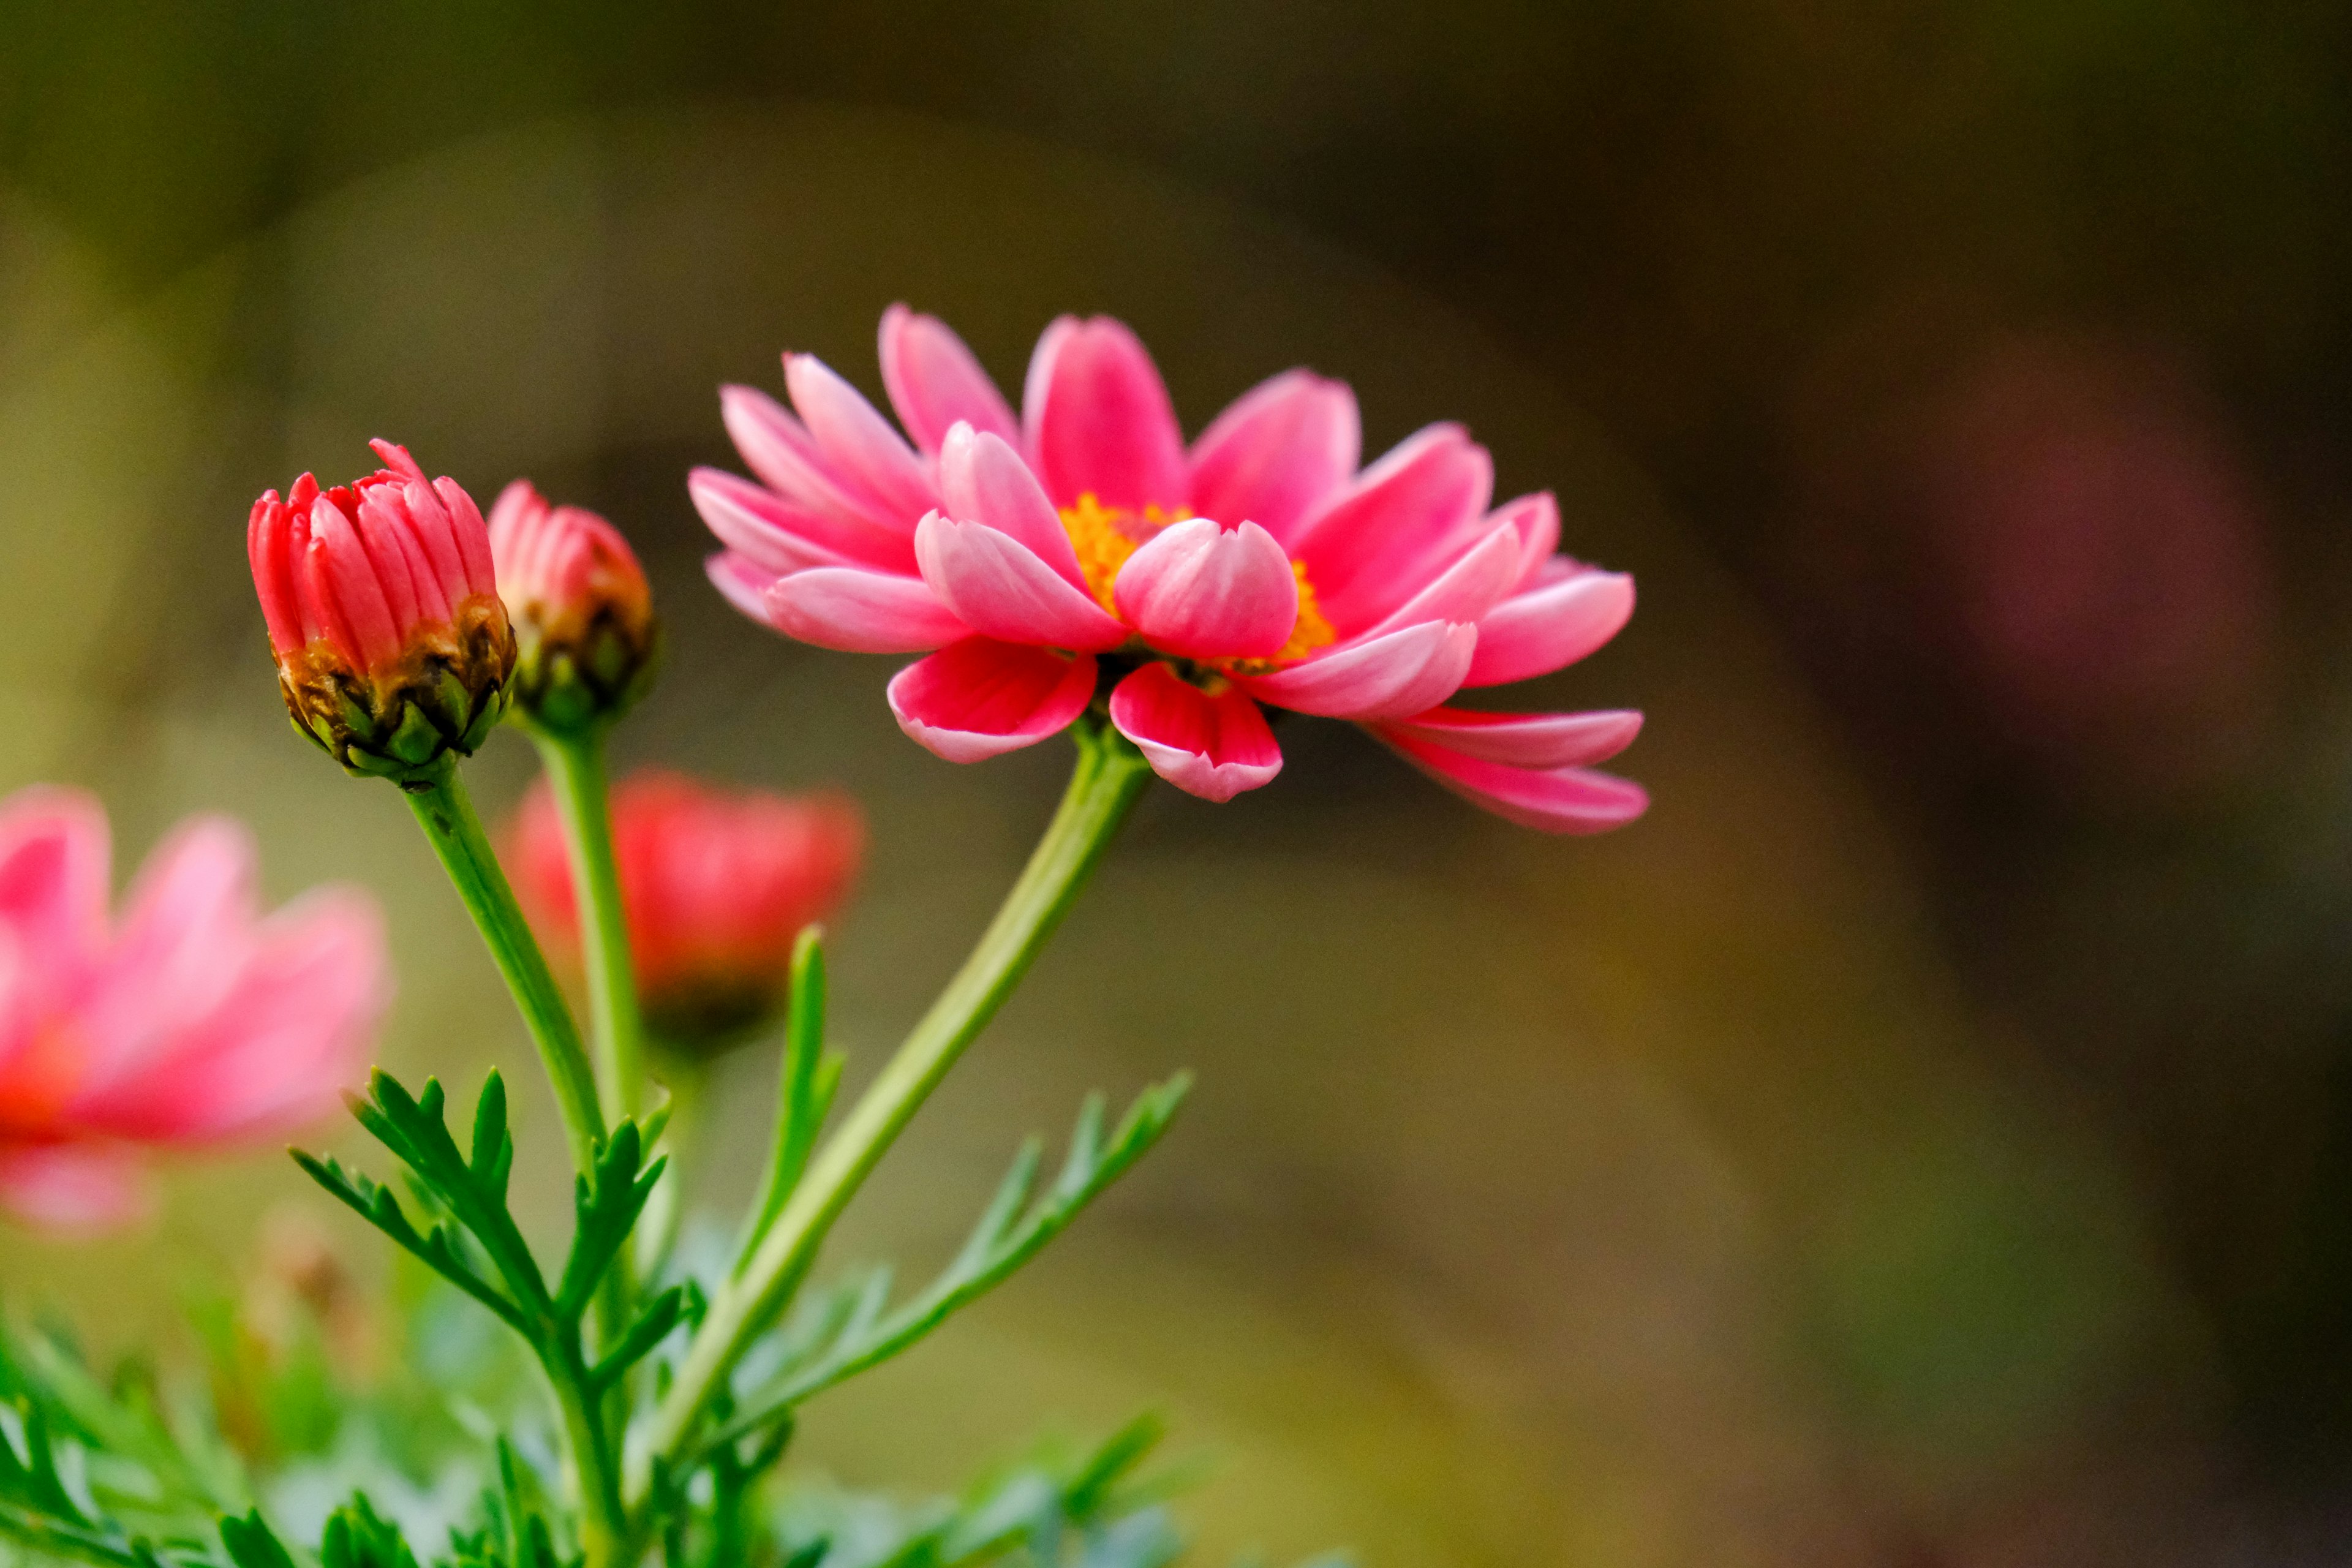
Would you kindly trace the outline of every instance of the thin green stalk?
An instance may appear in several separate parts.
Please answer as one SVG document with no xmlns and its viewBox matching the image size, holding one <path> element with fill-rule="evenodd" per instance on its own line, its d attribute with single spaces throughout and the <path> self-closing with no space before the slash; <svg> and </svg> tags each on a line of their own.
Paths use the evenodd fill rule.
<svg viewBox="0 0 2352 1568">
<path fill-rule="evenodd" d="M 579 910 L 590 1008 L 590 1034 L 599 1097 L 607 1126 L 638 1114 L 645 1100 L 644 1032 L 610 821 L 603 725 L 568 733 L 533 731 L 563 827 Z"/>
<path fill-rule="evenodd" d="M 430 776 L 402 787 L 404 795 L 479 931 L 530 1030 L 554 1089 L 576 1165 L 583 1172 L 593 1169 L 594 1150 L 604 1131 L 593 1075 L 574 1024 L 477 816 L 453 759 L 446 758 Z"/>
<path fill-rule="evenodd" d="M 605 1417 L 605 1404 L 593 1394 L 576 1342 L 559 1350 L 546 1366 L 557 1396 L 582 1497 L 581 1543 L 585 1568 L 620 1568 L 628 1533 L 617 1458 Z"/>
<path fill-rule="evenodd" d="M 1074 728 L 1080 757 L 1062 803 L 1023 873 L 970 956 L 816 1157 L 738 1276 L 719 1288 L 668 1393 L 654 1412 L 648 1458 L 673 1461 L 683 1450 L 742 1352 L 788 1300 L 836 1216 L 967 1046 L 991 1019 L 1056 928 L 1152 775 L 1139 751 L 1091 714 Z M 632 1497 L 643 1497 L 648 1478 L 633 1477 Z"/>
</svg>

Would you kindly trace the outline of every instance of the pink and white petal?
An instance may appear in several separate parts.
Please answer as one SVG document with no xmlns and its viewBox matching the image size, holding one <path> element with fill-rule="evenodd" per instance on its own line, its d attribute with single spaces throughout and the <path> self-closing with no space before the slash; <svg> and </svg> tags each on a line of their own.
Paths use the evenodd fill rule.
<svg viewBox="0 0 2352 1568">
<path fill-rule="evenodd" d="M 1546 833 L 1585 835 L 1611 830 L 1634 821 L 1648 808 L 1648 793 L 1639 785 L 1612 775 L 1578 768 L 1538 770 L 1517 768 L 1463 754 L 1423 741 L 1386 734 L 1383 739 L 1410 762 L 1454 793 L 1515 824 Z"/>
<path fill-rule="evenodd" d="M 1496 509 L 1488 518 L 1490 523 L 1508 521 L 1519 534 L 1522 543 L 1521 570 L 1515 586 L 1522 586 L 1533 582 L 1545 563 L 1558 549 L 1560 536 L 1560 522 L 1557 500 L 1550 491 L 1522 496 Z"/>
<path fill-rule="evenodd" d="M 1244 395 L 1211 423 L 1191 447 L 1191 507 L 1196 513 L 1228 523 L 1255 521 L 1280 541 L 1316 506 L 1347 485 L 1360 458 L 1360 429 L 1356 400 L 1347 384 L 1297 369 L 1278 374 Z"/>
<path fill-rule="evenodd" d="M 1292 710 L 1328 717 L 1361 720 L 1407 717 L 1436 705 L 1457 689 L 1472 660 L 1478 636 L 1475 626 L 1433 621 L 1339 647 L 1267 676 L 1248 678 L 1241 683 L 1261 700 Z"/>
<path fill-rule="evenodd" d="M 252 939 L 257 907 L 257 854 L 249 830 L 231 817 L 202 815 L 183 824 L 150 855 L 133 884 L 106 964 L 107 982 L 94 988 L 79 1014 L 86 1073 L 94 1081 L 121 1069 L 175 1023 L 215 1006 L 234 984 Z"/>
<path fill-rule="evenodd" d="M 1188 470 L 1180 431 L 1164 384 L 1142 344 L 1124 324 L 1108 317 L 1080 321 L 1061 318 L 1041 337 L 1025 387 L 1024 430 L 1041 478 L 1056 507 L 1074 505 L 1083 494 L 1093 494 L 1105 506 L 1136 511 L 1150 506 L 1181 515 L 1188 501 Z"/>
<path fill-rule="evenodd" d="M 1087 587 L 1073 545 L 1057 511 L 1025 459 L 1002 437 L 960 424 L 949 432 L 940 454 L 940 483 L 944 514 L 953 519 L 981 522 L 1017 541 L 1076 588 L 1084 592 Z"/>
<path fill-rule="evenodd" d="M 390 965 L 380 910 L 370 895 L 352 887 L 316 889 L 272 916 L 255 931 L 234 972 L 233 984 L 213 1007 L 184 1016 L 141 1062 L 121 1064 L 77 1095 L 70 1114 L 78 1125 L 130 1142 L 200 1146 L 289 1131 L 333 1110 L 339 1093 L 356 1086 L 364 1076 L 366 1054 L 391 994 Z"/>
<path fill-rule="evenodd" d="M 887 516 L 917 518 L 939 502 L 920 459 L 896 430 L 856 389 L 811 353 L 784 355 L 785 380 L 795 408 L 837 481 L 866 498 Z"/>
<path fill-rule="evenodd" d="M 1271 533 L 1253 521 L 1230 530 L 1203 516 L 1163 529 L 1126 560 L 1114 583 L 1113 598 L 1119 616 L 1156 648 L 1181 657 L 1204 659 L 1269 658 L 1287 643 L 1297 620 L 1299 597 L 1297 576 L 1286 553 Z"/>
<path fill-rule="evenodd" d="M 1481 525 L 1492 488 L 1492 459 L 1456 425 L 1436 425 L 1411 436 L 1298 524 L 1285 546 L 1302 563 L 1316 591 L 1318 605 L 1343 637 L 1357 637 L 1381 622 L 1489 531 Z"/>
<path fill-rule="evenodd" d="M 1256 701 L 1238 687 L 1227 685 L 1214 696 L 1182 679 L 1167 665 L 1154 661 L 1128 675 L 1113 691 L 1108 706 L 1113 724 L 1141 751 L 1159 776 L 1192 795 L 1221 803 L 1272 781 L 1283 764 L 1279 747 Z"/>
<path fill-rule="evenodd" d="M 0 930 L 7 932 L 25 977 L 68 988 L 99 957 L 107 937 L 107 901 L 110 871 L 110 834 L 102 805 L 84 791 L 33 784 L 0 801 Z"/>
<path fill-rule="evenodd" d="M 765 596 L 766 589 L 780 579 L 780 574 L 737 552 L 718 552 L 705 559 L 705 571 L 713 585 L 737 610 L 752 619 L 766 623 L 768 616 Z"/>
<path fill-rule="evenodd" d="M 0 1145 L 0 1200 L 18 1217 L 39 1227 L 60 1233 L 88 1233 L 117 1228 L 142 1218 L 152 1205 L 135 1157 L 129 1151 L 79 1144 Z"/>
<path fill-rule="evenodd" d="M 977 634 L 1003 641 L 1093 652 L 1115 648 L 1129 638 L 1129 629 L 1014 539 L 982 523 L 958 521 L 934 512 L 917 530 L 916 549 L 923 580 L 947 608 Z"/>
<path fill-rule="evenodd" d="M 861 516 L 817 510 L 723 470 L 698 467 L 688 475 L 689 498 L 707 527 L 724 544 L 782 573 L 816 565 L 855 564 L 908 574 L 915 569 L 910 531 L 887 530 Z"/>
<path fill-rule="evenodd" d="M 1549 673 L 1582 658 L 1607 643 L 1624 626 L 1634 610 L 1634 583 L 1630 575 L 1576 566 L 1557 556 L 1558 570 L 1547 566 L 1543 581 L 1504 600 L 1481 621 L 1477 654 L 1464 682 L 1477 687 L 1504 684 Z"/>
<path fill-rule="evenodd" d="M 1510 592 L 1520 567 L 1520 538 L 1507 522 L 1496 528 L 1371 631 L 1373 635 L 1428 621 L 1478 622 Z"/>
<path fill-rule="evenodd" d="M 887 687 L 887 700 L 903 731 L 920 745 L 950 762 L 975 762 L 1043 741 L 1064 729 L 1082 713 L 1094 694 L 1097 671 L 1094 658 L 974 637 L 951 644 L 898 672 Z"/>
<path fill-rule="evenodd" d="M 952 426 L 961 422 L 1019 446 L 1023 439 L 1018 420 L 988 374 L 958 334 L 935 317 L 912 311 L 904 303 L 894 303 L 884 312 L 879 331 L 880 365 L 886 390 L 903 426 L 920 450 L 936 455 Z"/>
<path fill-rule="evenodd" d="M 1381 736 L 1427 742 L 1467 757 L 1523 768 L 1544 770 L 1589 765 L 1607 760 L 1630 745 L 1643 729 L 1643 715 L 1637 710 L 1601 710 L 1579 712 L 1498 713 L 1440 707 L 1407 719 L 1385 721 L 1373 727 Z"/>
<path fill-rule="evenodd" d="M 806 570 L 775 580 L 765 589 L 763 619 L 773 627 L 800 641 L 838 651 L 883 654 L 928 652 L 971 635 L 971 630 L 944 605 L 920 578 L 836 567 Z"/>
<path fill-rule="evenodd" d="M 746 465 L 761 481 L 801 510 L 847 520 L 862 519 L 885 529 L 908 534 L 919 512 L 900 516 L 877 506 L 843 477 L 835 474 L 815 437 L 793 413 L 765 393 L 750 386 L 730 384 L 720 387 L 722 420 Z"/>
</svg>

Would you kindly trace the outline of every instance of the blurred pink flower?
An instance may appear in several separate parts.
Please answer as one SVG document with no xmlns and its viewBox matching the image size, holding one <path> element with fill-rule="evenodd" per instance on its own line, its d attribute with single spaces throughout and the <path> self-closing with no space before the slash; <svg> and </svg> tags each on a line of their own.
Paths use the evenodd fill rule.
<svg viewBox="0 0 2352 1568">
<path fill-rule="evenodd" d="M 194 1147 L 275 1138 L 332 1108 L 338 1090 L 355 1082 L 391 986 L 380 913 L 363 892 L 322 888 L 266 918 L 257 909 L 255 847 L 242 826 L 217 816 L 191 818 L 148 858 L 117 921 L 109 918 L 110 833 L 102 807 L 79 792 L 35 785 L 0 803 L 0 1198 L 24 1218 L 68 1229 L 102 1226 L 134 1215 L 142 1197 L 136 1153 L 142 1145 Z"/>
<path fill-rule="evenodd" d="M 770 1013 L 782 997 L 794 940 L 802 928 L 836 910 L 853 885 L 863 859 L 865 835 L 862 815 L 847 797 L 831 794 L 794 796 L 715 788 L 677 773 L 646 770 L 624 781 L 612 794 L 614 847 L 635 971 L 650 1028 L 668 1047 L 691 1047 L 719 1043 Z M 504 855 L 525 912 L 557 960 L 577 963 L 580 936 L 569 859 L 555 802 L 543 779 L 527 797 L 504 833 Z"/>
<path fill-rule="evenodd" d="M 929 654 L 892 680 L 888 699 L 905 732 L 944 759 L 967 763 L 1036 742 L 1069 725 L 1096 697 L 1099 657 L 1118 674 L 1109 717 L 1171 784 L 1218 802 L 1272 780 L 1283 758 L 1260 705 L 1359 721 L 1451 789 L 1513 820 L 1548 831 L 1594 832 L 1632 821 L 1647 805 L 1638 785 L 1589 770 L 1638 733 L 1638 713 L 1503 716 L 1441 707 L 1455 691 L 1546 675 L 1594 651 L 1622 627 L 1634 604 L 1632 580 L 1555 554 L 1560 521 L 1551 495 L 1529 495 L 1491 510 L 1492 462 L 1457 425 L 1431 425 L 1360 472 L 1358 409 L 1347 385 L 1295 369 L 1244 394 L 1186 447 L 1159 373 L 1129 329 L 1108 318 L 1056 320 L 1037 343 L 1018 418 L 960 339 L 941 322 L 894 305 L 880 325 L 882 376 L 911 446 L 856 390 L 811 355 L 787 354 L 784 373 L 797 415 L 749 387 L 724 388 L 721 411 L 755 482 L 702 468 L 688 482 L 698 510 L 726 548 L 709 563 L 713 582 L 744 612 L 798 639 L 843 651 Z"/>
<path fill-rule="evenodd" d="M 298 725 L 354 772 L 393 775 L 433 761 L 446 748 L 469 754 L 496 721 L 515 656 L 514 640 L 498 591 L 487 528 L 472 499 L 451 479 L 430 481 L 404 447 L 380 439 L 371 444 L 388 467 L 351 485 L 324 489 L 306 472 L 283 500 L 271 489 L 256 500 L 248 522 L 249 562 L 289 710 Z"/>
</svg>

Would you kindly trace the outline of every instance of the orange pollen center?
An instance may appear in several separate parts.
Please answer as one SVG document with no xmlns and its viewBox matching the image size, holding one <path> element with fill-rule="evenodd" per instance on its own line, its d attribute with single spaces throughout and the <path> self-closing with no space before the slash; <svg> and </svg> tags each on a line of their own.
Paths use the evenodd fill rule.
<svg viewBox="0 0 2352 1568">
<path fill-rule="evenodd" d="M 1074 506 L 1060 509 L 1059 518 L 1074 547 L 1087 586 L 1105 609 L 1117 615 L 1112 590 L 1120 568 L 1139 547 L 1164 528 L 1189 516 L 1148 505 L 1139 512 L 1103 506 L 1093 492 L 1082 493 Z M 1224 667 L 1234 673 L 1263 673 L 1304 658 L 1337 640 L 1337 633 L 1320 611 L 1304 563 L 1294 559 L 1291 563 L 1298 589 L 1298 615 L 1287 641 L 1269 660 L 1227 660 Z"/>
</svg>

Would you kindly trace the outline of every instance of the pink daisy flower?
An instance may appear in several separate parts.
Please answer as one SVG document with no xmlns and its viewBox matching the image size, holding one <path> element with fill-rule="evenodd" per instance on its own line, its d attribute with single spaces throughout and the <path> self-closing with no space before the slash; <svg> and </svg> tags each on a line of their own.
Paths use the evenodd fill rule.
<svg viewBox="0 0 2352 1568">
<path fill-rule="evenodd" d="M 241 825 L 217 816 L 191 818 L 151 855 L 116 921 L 109 917 L 110 833 L 102 807 L 83 793 L 36 785 L 0 802 L 0 1201 L 34 1222 L 73 1229 L 111 1223 L 137 1212 L 142 1194 L 137 1155 L 142 1146 L 200 1147 L 275 1138 L 333 1108 L 339 1090 L 356 1082 L 391 986 L 381 918 L 372 900 L 353 889 L 320 889 L 266 918 L 258 913 L 254 844 Z"/>
<path fill-rule="evenodd" d="M 1458 691 L 1546 675 L 1594 651 L 1622 627 L 1634 604 L 1632 580 L 1559 555 L 1559 514 L 1548 492 L 1492 507 L 1490 458 L 1455 424 L 1431 425 L 1360 470 L 1359 413 L 1347 385 L 1297 369 L 1244 394 L 1186 446 L 1158 371 L 1129 329 L 1109 318 L 1056 320 L 1038 341 L 1018 417 L 967 348 L 942 322 L 894 305 L 880 324 L 881 373 L 905 438 L 843 379 L 809 354 L 784 357 L 792 411 L 750 387 L 722 390 L 723 418 L 757 483 L 705 468 L 688 480 L 696 508 L 726 548 L 709 563 L 712 580 L 742 611 L 799 640 L 843 651 L 929 654 L 895 677 L 887 697 L 904 731 L 940 757 L 966 763 L 1039 742 L 1072 723 L 1108 683 L 1108 718 L 1171 784 L 1218 802 L 1271 781 L 1282 761 L 1265 708 L 1358 721 L 1445 786 L 1512 820 L 1550 832 L 1598 832 L 1638 817 L 1648 800 L 1639 786 L 1590 769 L 1633 741 L 1642 721 L 1635 712 L 1500 714 L 1445 706 Z"/>
</svg>

